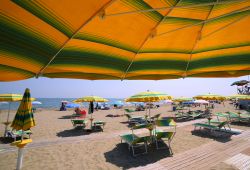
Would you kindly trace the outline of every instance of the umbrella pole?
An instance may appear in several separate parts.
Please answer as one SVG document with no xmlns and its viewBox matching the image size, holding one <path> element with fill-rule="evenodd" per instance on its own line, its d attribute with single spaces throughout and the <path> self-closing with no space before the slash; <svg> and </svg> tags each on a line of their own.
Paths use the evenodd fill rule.
<svg viewBox="0 0 250 170">
<path fill-rule="evenodd" d="M 10 109 L 11 103 L 9 101 L 9 106 L 7 118 L 7 121 L 5 125 L 5 130 L 4 135 L 6 138 L 7 134 L 8 125 L 9 123 L 8 124 L 9 120 Z"/>
<path fill-rule="evenodd" d="M 21 170 L 23 157 L 23 147 L 19 147 L 18 152 L 17 164 L 16 168 L 17 170 Z"/>
</svg>

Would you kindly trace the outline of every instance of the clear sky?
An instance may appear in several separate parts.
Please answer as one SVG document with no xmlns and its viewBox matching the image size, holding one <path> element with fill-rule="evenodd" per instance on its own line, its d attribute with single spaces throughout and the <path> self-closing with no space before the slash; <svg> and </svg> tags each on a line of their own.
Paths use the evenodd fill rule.
<svg viewBox="0 0 250 170">
<path fill-rule="evenodd" d="M 163 92 L 171 95 L 175 97 L 185 96 L 190 97 L 200 94 L 211 93 L 219 94 L 224 95 L 230 95 L 236 93 L 236 86 L 230 86 L 234 81 L 241 80 L 248 80 L 248 75 L 243 77 L 235 78 L 189 78 L 173 80 L 146 81 L 138 80 L 126 80 L 122 81 L 116 80 L 107 80 L 103 81 L 99 80 L 95 81 L 86 80 L 70 79 L 51 79 L 47 78 L 31 79 L 21 81 L 11 82 L 0 82 L 0 93 L 19 93 L 23 94 L 26 87 L 30 88 L 32 97 L 41 97 L 45 98 L 58 97 L 75 98 L 82 97 L 88 95 L 97 95 L 103 97 L 112 98 L 110 97 L 119 98 L 125 98 L 135 94 L 139 92 L 142 92 L 147 90 Z"/>
</svg>

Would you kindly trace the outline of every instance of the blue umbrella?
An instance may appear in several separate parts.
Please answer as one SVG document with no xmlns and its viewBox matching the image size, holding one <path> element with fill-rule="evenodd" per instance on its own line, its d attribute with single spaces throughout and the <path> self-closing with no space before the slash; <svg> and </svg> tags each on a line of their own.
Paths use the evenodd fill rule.
<svg viewBox="0 0 250 170">
<path fill-rule="evenodd" d="M 66 104 L 66 107 L 69 108 L 73 108 L 80 107 L 80 105 L 75 103 L 70 103 Z"/>
<path fill-rule="evenodd" d="M 121 101 L 115 101 L 114 100 L 113 105 L 122 106 L 125 104 Z"/>
</svg>

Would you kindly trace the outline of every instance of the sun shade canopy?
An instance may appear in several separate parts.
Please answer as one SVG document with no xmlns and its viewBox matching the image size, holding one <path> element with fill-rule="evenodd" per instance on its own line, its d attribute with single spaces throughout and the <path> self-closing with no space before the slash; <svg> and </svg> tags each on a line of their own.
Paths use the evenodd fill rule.
<svg viewBox="0 0 250 170">
<path fill-rule="evenodd" d="M 127 102 L 159 102 L 157 101 L 172 99 L 172 96 L 169 95 L 164 93 L 149 91 L 145 92 L 142 92 L 132 96 L 124 100 Z"/>
<path fill-rule="evenodd" d="M 0 11 L 0 81 L 13 81 L 42 76 L 52 78 L 73 78 L 94 80 L 99 79 L 167 79 L 187 77 L 235 77 L 249 74 L 250 68 L 250 21 L 249 12 L 250 0 L 244 0 L 143 0 L 100 0 L 78 1 L 44 0 L 1 0 Z"/>
</svg>

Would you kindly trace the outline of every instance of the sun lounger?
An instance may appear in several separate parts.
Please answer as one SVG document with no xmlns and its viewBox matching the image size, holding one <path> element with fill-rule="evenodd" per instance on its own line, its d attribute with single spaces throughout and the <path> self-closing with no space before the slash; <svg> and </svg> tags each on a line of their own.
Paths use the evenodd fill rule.
<svg viewBox="0 0 250 170">
<path fill-rule="evenodd" d="M 201 128 L 206 129 L 208 129 L 212 131 L 217 131 L 230 132 L 231 130 L 232 129 L 227 130 L 225 126 L 229 123 L 226 121 L 221 121 L 223 122 L 215 123 L 197 123 L 193 124 L 195 129 L 194 129 L 195 131 L 197 126 L 198 127 L 201 129 Z"/>
<path fill-rule="evenodd" d="M 129 109 L 124 109 L 125 112 L 130 113 L 135 112 L 135 110 Z"/>
<path fill-rule="evenodd" d="M 157 114 L 151 117 L 150 118 L 149 122 L 153 122 L 159 119 L 159 118 L 161 114 Z"/>
<path fill-rule="evenodd" d="M 250 115 L 248 114 L 240 114 L 232 112 L 227 112 L 227 114 L 228 114 L 231 121 L 246 122 L 250 123 Z"/>
<path fill-rule="evenodd" d="M 141 137 L 137 135 L 134 134 L 134 130 L 138 129 L 147 128 L 148 128 L 148 125 L 146 124 L 140 124 L 142 125 L 137 125 L 131 128 L 132 132 L 132 133 L 120 135 L 121 139 L 121 143 L 124 142 L 128 144 L 128 146 L 129 152 L 131 147 L 132 149 L 133 156 L 138 156 L 138 155 L 147 153 L 147 142 L 149 141 L 150 137 L 151 136 L 145 136 Z M 135 154 L 135 148 L 140 148 L 138 147 L 143 147 L 145 151 L 146 152 Z"/>
<path fill-rule="evenodd" d="M 195 120 L 193 119 L 201 118 L 203 114 L 202 112 L 197 112 L 192 111 L 188 112 L 189 119 Z"/>
<path fill-rule="evenodd" d="M 24 131 L 20 130 L 16 131 L 15 130 L 11 131 L 8 131 L 7 133 L 7 137 L 10 137 L 14 139 L 15 142 L 17 139 L 17 138 L 21 138 L 22 134 L 23 134 L 23 138 L 28 139 L 29 139 L 32 133 L 31 130 L 28 130 Z"/>
<path fill-rule="evenodd" d="M 128 123 L 131 125 L 133 125 L 145 123 L 146 120 L 145 119 L 143 116 L 133 116 L 130 114 L 125 114 L 125 115 L 128 119 Z"/>
<path fill-rule="evenodd" d="M 87 125 L 87 120 L 83 119 L 71 119 L 71 121 L 74 127 L 79 127 L 79 126 L 83 128 L 84 129 Z"/>
<path fill-rule="evenodd" d="M 99 131 L 103 131 L 104 129 L 104 125 L 105 127 L 106 122 L 100 121 L 94 121 L 92 126 L 92 130 Z"/>
<path fill-rule="evenodd" d="M 176 124 L 174 120 L 175 119 L 170 118 L 166 119 L 160 119 L 155 121 L 155 129 L 153 131 L 153 136 L 156 144 L 156 148 L 158 149 L 162 149 L 167 147 L 159 147 L 159 146 L 158 142 L 161 141 L 163 142 L 166 141 L 168 142 L 168 147 L 170 151 L 170 154 L 173 154 L 171 147 L 171 142 L 176 132 Z M 156 127 L 171 127 L 166 130 L 161 130 Z"/>
</svg>

